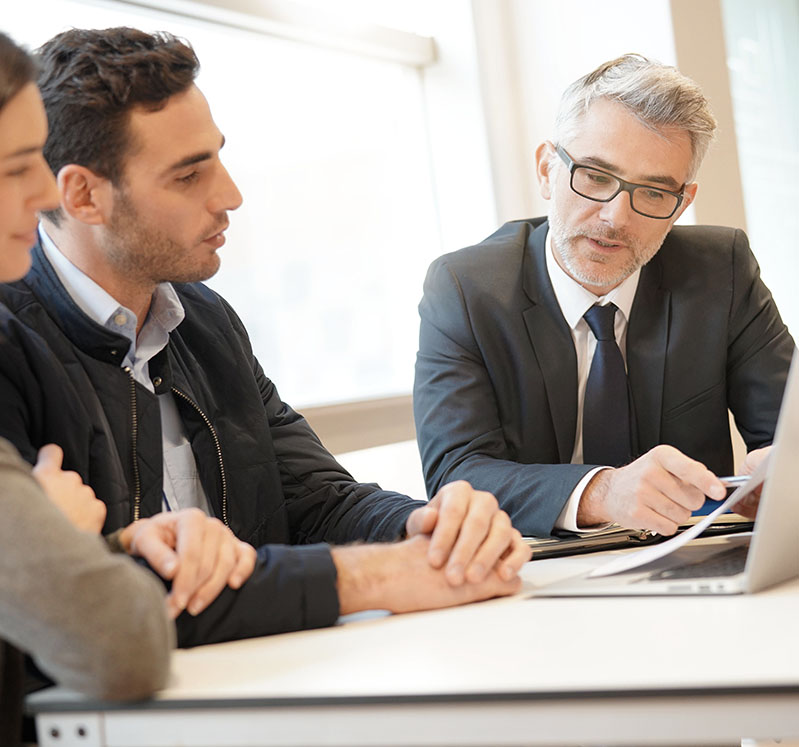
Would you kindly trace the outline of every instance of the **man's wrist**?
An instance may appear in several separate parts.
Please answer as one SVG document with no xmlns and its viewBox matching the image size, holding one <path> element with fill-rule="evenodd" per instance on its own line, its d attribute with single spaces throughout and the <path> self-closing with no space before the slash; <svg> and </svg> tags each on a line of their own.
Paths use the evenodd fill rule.
<svg viewBox="0 0 799 747">
<path fill-rule="evenodd" d="M 596 473 L 585 488 L 577 512 L 577 526 L 581 529 L 613 521 L 606 511 L 606 500 L 609 492 L 613 474 L 615 470 L 608 468 Z"/>
<path fill-rule="evenodd" d="M 584 494 L 588 485 L 598 472 L 610 468 L 606 467 L 594 467 L 584 474 L 572 491 L 563 507 L 554 524 L 554 529 L 563 530 L 571 532 L 586 531 L 594 531 L 593 527 L 581 527 L 578 523 L 578 511 Z"/>
<path fill-rule="evenodd" d="M 385 590 L 391 579 L 390 562 L 395 550 L 396 544 L 378 544 L 344 546 L 331 548 L 331 556 L 336 567 L 337 577 L 336 583 L 339 600 L 340 614 L 343 615 L 369 609 L 390 609 L 385 598 Z"/>
</svg>

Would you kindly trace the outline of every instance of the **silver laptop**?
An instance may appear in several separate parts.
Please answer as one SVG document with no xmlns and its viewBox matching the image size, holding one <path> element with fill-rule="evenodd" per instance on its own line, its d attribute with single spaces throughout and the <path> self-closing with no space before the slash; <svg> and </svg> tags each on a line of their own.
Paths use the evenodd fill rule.
<svg viewBox="0 0 799 747">
<path fill-rule="evenodd" d="M 799 575 L 799 364 L 795 351 L 781 408 L 773 447 L 770 454 L 757 517 L 752 532 L 712 540 L 692 540 L 663 557 L 627 571 L 605 576 L 591 576 L 587 573 L 536 589 L 533 596 L 573 596 L 734 594 L 755 592 Z"/>
</svg>

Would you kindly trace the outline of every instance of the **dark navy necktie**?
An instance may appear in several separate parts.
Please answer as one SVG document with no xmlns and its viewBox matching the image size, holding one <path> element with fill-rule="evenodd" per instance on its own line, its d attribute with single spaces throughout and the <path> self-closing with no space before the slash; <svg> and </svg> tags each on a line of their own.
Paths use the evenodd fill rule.
<svg viewBox="0 0 799 747">
<path fill-rule="evenodd" d="M 597 342 L 585 390 L 583 416 L 583 463 L 619 467 L 631 460 L 630 422 L 627 378 L 623 358 L 615 339 L 614 320 L 617 308 L 613 303 L 605 306 L 594 305 L 584 314 L 584 318 L 596 338 Z"/>
</svg>

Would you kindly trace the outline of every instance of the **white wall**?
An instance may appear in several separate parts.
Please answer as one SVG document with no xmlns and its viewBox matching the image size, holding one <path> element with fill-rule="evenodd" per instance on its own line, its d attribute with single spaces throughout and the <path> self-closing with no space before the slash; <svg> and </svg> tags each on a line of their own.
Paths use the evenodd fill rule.
<svg viewBox="0 0 799 747">
<path fill-rule="evenodd" d="M 476 11 L 484 20 L 476 29 L 485 77 L 483 85 L 491 147 L 497 170 L 512 174 L 519 188 L 515 192 L 498 190 L 498 212 L 501 220 L 546 214 L 546 203 L 539 195 L 535 174 L 534 151 L 540 142 L 551 137 L 556 110 L 562 92 L 566 86 L 604 61 L 628 52 L 637 52 L 669 64 L 676 62 L 668 0 L 605 0 L 599 3 L 592 0 L 474 0 Z M 503 95 L 507 81 L 513 81 L 513 90 Z M 517 134 L 512 141 L 507 136 L 509 131 Z"/>
<path fill-rule="evenodd" d="M 796 292 L 796 281 L 799 276 L 799 211 L 797 205 L 796 175 L 799 171 L 799 84 L 796 79 L 799 68 L 799 3 L 794 0 L 759 0 L 756 4 L 745 0 L 723 0 L 723 5 L 728 57 L 748 232 L 765 281 L 774 294 L 783 317 L 796 338 L 799 333 L 799 296 Z"/>
</svg>

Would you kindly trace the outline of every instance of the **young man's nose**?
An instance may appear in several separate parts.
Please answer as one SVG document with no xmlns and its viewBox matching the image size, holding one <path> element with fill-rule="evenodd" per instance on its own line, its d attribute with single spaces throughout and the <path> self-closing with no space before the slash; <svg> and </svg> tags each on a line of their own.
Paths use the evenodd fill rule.
<svg viewBox="0 0 799 747">
<path fill-rule="evenodd" d="M 241 193 L 233 180 L 225 168 L 220 165 L 221 170 L 218 176 L 218 181 L 214 192 L 209 201 L 208 208 L 210 213 L 217 213 L 234 210 L 241 206 L 243 199 Z"/>
</svg>

